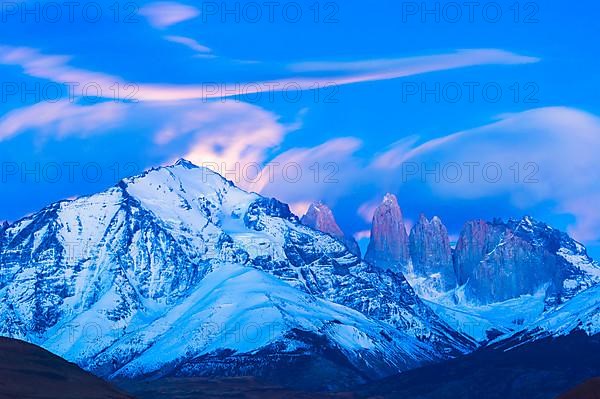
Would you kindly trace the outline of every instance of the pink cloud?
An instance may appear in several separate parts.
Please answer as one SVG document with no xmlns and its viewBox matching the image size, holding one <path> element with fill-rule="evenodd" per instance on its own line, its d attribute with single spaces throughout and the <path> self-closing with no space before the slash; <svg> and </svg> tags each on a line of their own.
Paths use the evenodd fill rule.
<svg viewBox="0 0 600 399">
<path fill-rule="evenodd" d="M 370 239 L 371 232 L 369 231 L 371 230 L 362 230 L 364 231 L 359 231 L 354 234 L 353 236 L 357 242 L 358 241 L 365 239 Z"/>
<path fill-rule="evenodd" d="M 296 215 L 300 217 L 306 214 L 307 211 L 313 201 L 303 201 L 299 202 L 294 202 L 289 204 L 289 206 L 292 212 Z"/>
<path fill-rule="evenodd" d="M 310 90 L 317 85 L 323 88 L 327 87 L 393 79 L 438 71 L 454 69 L 480 65 L 519 64 L 537 62 L 536 58 L 523 56 L 500 50 L 477 49 L 458 51 L 454 53 L 394 60 L 392 68 L 389 63 L 375 63 L 373 68 L 366 70 L 356 67 L 350 68 L 353 73 L 347 74 L 344 65 L 338 66 L 342 69 L 337 74 L 312 78 L 302 77 L 293 77 L 255 82 L 217 84 L 213 82 L 196 84 L 159 84 L 141 83 L 135 85 L 137 90 L 133 98 L 142 101 L 174 101 L 231 97 L 238 95 L 249 95 L 266 92 L 276 92 L 291 87 L 302 90 Z M 93 82 L 100 86 L 102 95 L 107 99 L 112 95 L 115 82 L 124 85 L 129 84 L 121 78 L 75 68 L 69 65 L 70 57 L 44 55 L 35 49 L 0 46 L 0 63 L 21 66 L 27 75 L 51 80 L 59 83 L 76 82 L 83 84 Z M 185 37 L 185 43 L 195 45 Z M 328 73 L 334 68 L 325 68 Z M 179 36 L 179 43 L 183 42 Z"/>
<path fill-rule="evenodd" d="M 104 103 L 87 106 L 78 105 L 67 101 L 52 103 L 41 103 L 9 112 L 0 119 L 0 142 L 28 130 L 36 130 L 60 137 L 75 134 L 80 135 L 94 131 L 99 126 L 106 128 L 120 124 L 125 118 L 125 108 L 113 103 Z"/>
<path fill-rule="evenodd" d="M 184 21 L 192 19 L 196 17 L 200 14 L 199 10 L 194 7 L 175 2 L 154 2 L 145 6 L 140 9 L 140 14 L 146 17 L 150 24 L 156 28 L 163 29 Z"/>
<path fill-rule="evenodd" d="M 210 53 L 211 49 L 199 43 L 195 40 L 191 38 L 182 36 L 175 36 L 171 35 L 169 36 L 165 36 L 165 39 L 169 41 L 183 45 L 198 53 Z"/>
<path fill-rule="evenodd" d="M 370 223 L 372 222 L 373 216 L 376 209 L 379 205 L 381 203 L 381 199 L 376 199 L 378 200 L 374 200 L 361 204 L 358 209 L 357 213 L 365 222 Z"/>
<path fill-rule="evenodd" d="M 308 148 L 294 148 L 283 153 L 268 161 L 258 181 L 250 186 L 249 188 L 264 195 L 276 197 L 286 202 L 303 202 L 315 199 L 325 200 L 331 204 L 352 185 L 357 183 L 356 178 L 360 176 L 360 170 L 358 164 L 354 159 L 354 153 L 363 145 L 360 140 L 350 137 L 343 137 L 330 140 L 317 146 Z"/>
<path fill-rule="evenodd" d="M 459 68 L 470 66 L 497 64 L 525 64 L 539 62 L 539 58 L 520 55 L 499 49 L 466 49 L 452 53 L 394 59 L 379 59 L 363 61 L 335 62 L 328 61 L 322 62 L 307 62 L 291 64 L 290 69 L 297 72 L 334 72 L 357 73 L 371 73 L 374 79 L 405 76 Z"/>
</svg>

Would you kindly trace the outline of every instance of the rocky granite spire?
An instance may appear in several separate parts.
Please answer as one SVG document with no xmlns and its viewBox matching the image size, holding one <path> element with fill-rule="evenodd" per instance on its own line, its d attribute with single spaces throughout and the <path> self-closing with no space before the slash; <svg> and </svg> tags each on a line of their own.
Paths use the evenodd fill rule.
<svg viewBox="0 0 600 399">
<path fill-rule="evenodd" d="M 355 255 L 359 257 L 361 256 L 360 249 L 357 242 L 353 237 L 345 235 L 337 223 L 331 209 L 323 203 L 319 201 L 311 204 L 306 214 L 302 217 L 301 222 L 305 225 L 314 229 L 330 235 L 341 242 Z"/>
<path fill-rule="evenodd" d="M 456 287 L 456 278 L 453 265 L 452 256 L 447 230 L 439 218 L 434 216 L 430 222 L 422 213 L 419 220 L 412 228 L 409 238 L 409 246 L 413 267 L 413 272 L 416 276 L 431 280 L 431 286 L 438 291 L 447 291 Z"/>
<path fill-rule="evenodd" d="M 386 194 L 383 201 L 375 211 L 372 224 L 370 242 L 365 256 L 365 260 L 381 268 L 404 272 L 410 260 L 408 245 L 408 238 L 404 224 L 401 210 L 398 204 L 397 198 L 392 194 Z"/>
</svg>

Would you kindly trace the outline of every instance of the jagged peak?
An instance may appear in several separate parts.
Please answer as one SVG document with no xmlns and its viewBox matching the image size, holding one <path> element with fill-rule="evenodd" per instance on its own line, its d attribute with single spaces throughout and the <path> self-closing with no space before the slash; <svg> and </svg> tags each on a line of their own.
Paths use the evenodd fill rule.
<svg viewBox="0 0 600 399">
<path fill-rule="evenodd" d="M 337 237 L 344 237 L 344 234 L 336 221 L 332 210 L 327 205 L 320 201 L 314 201 L 309 207 L 306 213 L 301 219 L 302 223 L 310 227 Z"/>
<path fill-rule="evenodd" d="M 319 200 L 318 200 L 311 203 L 307 211 L 308 214 L 308 210 L 309 212 L 311 208 L 316 211 L 327 210 L 332 210 L 326 204 Z"/>
<path fill-rule="evenodd" d="M 386 193 L 383 199 L 382 204 L 387 205 L 398 205 L 398 201 L 396 196 L 394 194 L 390 193 Z"/>
<path fill-rule="evenodd" d="M 184 158 L 180 158 L 172 165 L 173 167 L 177 166 L 181 166 L 187 169 L 198 169 L 199 167 L 192 162 Z"/>
</svg>

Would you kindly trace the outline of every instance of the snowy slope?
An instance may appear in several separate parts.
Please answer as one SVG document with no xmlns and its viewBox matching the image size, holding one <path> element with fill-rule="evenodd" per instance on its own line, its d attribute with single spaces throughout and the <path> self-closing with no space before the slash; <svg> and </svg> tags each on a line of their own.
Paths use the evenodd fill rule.
<svg viewBox="0 0 600 399">
<path fill-rule="evenodd" d="M 302 225 L 285 204 L 242 191 L 217 174 L 183 160 L 172 166 L 153 169 L 97 195 L 56 203 L 7 227 L 0 237 L 0 334 L 34 342 L 104 376 L 119 377 L 153 373 L 159 369 L 205 374 L 215 370 L 232 375 L 237 371 L 224 368 L 219 356 L 232 357 L 243 353 L 254 358 L 238 364 L 237 372 L 248 373 L 267 367 L 269 362 L 260 360 L 268 353 L 285 353 L 301 347 L 305 354 L 322 345 L 313 341 L 318 337 L 343 358 L 347 368 L 360 366 L 369 375 L 385 374 L 470 351 L 476 346 L 443 322 L 416 296 L 402 275 L 377 270 L 364 263 L 333 238 Z M 244 324 L 259 322 L 274 328 L 268 339 L 244 339 L 231 343 L 229 326 L 237 320 Z M 209 335 L 206 326 L 217 322 L 224 323 L 225 328 Z"/>
<path fill-rule="evenodd" d="M 596 286 L 584 291 L 562 305 L 545 313 L 534 322 L 520 329 L 516 332 L 502 336 L 496 339 L 492 344 L 509 349 L 547 337 L 554 337 L 565 336 L 577 332 L 583 332 L 590 336 L 600 333 L 600 286 Z"/>
<path fill-rule="evenodd" d="M 434 311 L 438 315 L 454 329 L 482 343 L 486 342 L 500 335 L 506 335 L 519 330 L 535 321 L 543 314 L 545 307 L 545 294 L 542 290 L 534 295 L 527 295 L 501 302 L 484 305 L 474 305 L 457 300 L 455 294 L 461 290 L 456 290 L 445 295 L 425 301 Z"/>
<path fill-rule="evenodd" d="M 275 343 L 283 345 L 277 355 L 292 354 L 307 345 L 291 336 L 294 329 L 319 333 L 358 367 L 375 375 L 384 374 L 413 367 L 425 359 L 434 360 L 436 356 L 427 345 L 419 343 L 387 324 L 369 319 L 360 313 L 339 305 L 312 297 L 295 289 L 274 277 L 255 269 L 232 264 L 222 264 L 208 274 L 188 296 L 167 309 L 158 309 L 135 318 L 121 331 L 112 331 L 110 319 L 96 317 L 93 326 L 103 333 L 70 337 L 71 331 L 60 324 L 49 331 L 49 339 L 43 344 L 53 349 L 57 354 L 76 361 L 88 369 L 108 378 L 131 377 L 152 374 L 166 375 L 172 373 L 200 375 L 211 373 L 210 363 L 197 360 L 203 356 L 230 351 L 224 358 L 233 358 L 237 355 L 252 353 Z M 69 324 L 84 325 L 91 322 L 89 315 L 83 314 L 69 321 Z M 377 359 L 379 367 L 371 367 L 369 359 Z"/>
</svg>

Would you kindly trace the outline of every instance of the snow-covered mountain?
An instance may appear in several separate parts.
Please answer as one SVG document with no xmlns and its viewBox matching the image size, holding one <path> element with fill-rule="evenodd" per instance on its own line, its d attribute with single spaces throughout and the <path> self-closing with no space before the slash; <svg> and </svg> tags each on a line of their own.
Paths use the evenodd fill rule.
<svg viewBox="0 0 600 399">
<path fill-rule="evenodd" d="M 33 342 L 104 377 L 117 378 L 163 375 L 268 375 L 285 367 L 319 368 L 326 364 L 338 370 L 335 375 L 315 374 L 325 384 L 382 376 L 470 351 L 475 347 L 472 341 L 454 331 L 417 297 L 402 275 L 377 269 L 360 260 L 336 239 L 301 224 L 284 203 L 241 190 L 212 171 L 181 160 L 172 166 L 153 169 L 96 195 L 55 203 L 32 215 L 3 228 L 0 239 L 0 334 Z"/>
</svg>

